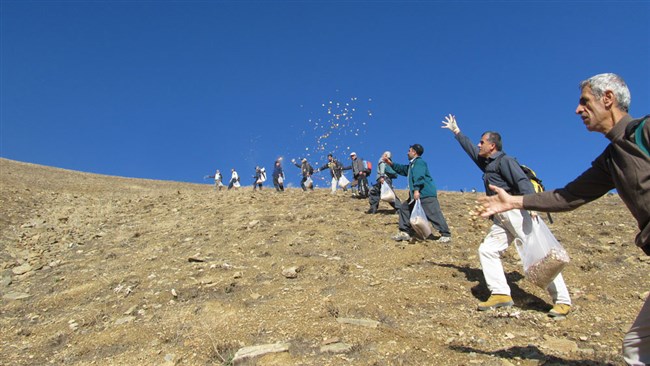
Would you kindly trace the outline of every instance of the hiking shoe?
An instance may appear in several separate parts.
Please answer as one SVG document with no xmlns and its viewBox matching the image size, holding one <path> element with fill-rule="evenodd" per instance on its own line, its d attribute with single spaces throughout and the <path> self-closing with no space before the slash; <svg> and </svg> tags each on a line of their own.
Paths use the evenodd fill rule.
<svg viewBox="0 0 650 366">
<path fill-rule="evenodd" d="M 370 209 L 364 212 L 367 214 L 376 214 L 377 212 L 376 210 Z"/>
<path fill-rule="evenodd" d="M 549 316 L 553 318 L 560 317 L 564 317 L 569 313 L 571 309 L 571 305 L 560 303 L 556 303 L 553 307 L 548 313 L 548 317 Z"/>
<path fill-rule="evenodd" d="M 442 236 L 436 240 L 439 243 L 450 243 L 451 241 L 451 237 L 447 236 Z"/>
<path fill-rule="evenodd" d="M 409 241 L 411 240 L 411 236 L 408 233 L 401 231 L 395 235 L 390 238 L 396 241 Z"/>
<path fill-rule="evenodd" d="M 484 311 L 501 307 L 509 307 L 514 305 L 511 296 L 507 295 L 498 294 L 494 294 L 486 301 L 478 304 L 478 311 Z"/>
</svg>

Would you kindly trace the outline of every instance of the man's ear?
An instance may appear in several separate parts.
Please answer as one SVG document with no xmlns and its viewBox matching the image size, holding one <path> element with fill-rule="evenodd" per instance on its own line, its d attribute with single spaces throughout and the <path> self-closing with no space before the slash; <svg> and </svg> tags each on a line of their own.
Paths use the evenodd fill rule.
<svg viewBox="0 0 650 366">
<path fill-rule="evenodd" d="M 616 98 L 613 92 L 609 90 L 606 90 L 604 94 L 602 98 L 603 98 L 603 102 L 606 108 L 609 109 L 613 107 L 616 103 Z"/>
</svg>

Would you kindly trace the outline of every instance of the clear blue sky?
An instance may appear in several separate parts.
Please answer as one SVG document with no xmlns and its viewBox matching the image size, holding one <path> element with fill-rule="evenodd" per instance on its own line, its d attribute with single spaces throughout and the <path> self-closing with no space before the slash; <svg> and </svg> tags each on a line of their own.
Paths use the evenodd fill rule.
<svg viewBox="0 0 650 366">
<path fill-rule="evenodd" d="M 271 170 L 276 157 L 284 156 L 286 177 L 295 187 L 300 173 L 287 160 L 307 156 L 316 167 L 324 163 L 330 151 L 347 163 L 350 150 L 375 164 L 384 149 L 392 150 L 397 162 L 405 162 L 408 145 L 420 142 L 425 148 L 424 157 L 440 190 L 482 189 L 481 174 L 448 131 L 440 128 L 444 115 L 454 113 L 462 130 L 476 142 L 485 130 L 497 130 L 504 136 L 504 150 L 538 171 L 548 188 L 561 186 L 583 171 L 608 143 L 602 134 L 588 133 L 574 112 L 579 95 L 578 82 L 602 71 L 618 73 L 626 80 L 632 94 L 631 115 L 650 114 L 650 1 L 332 1 L 0 1 L 0 157 L 100 174 L 202 183 L 212 183 L 202 178 L 220 168 L 228 180 L 231 167 L 237 168 L 244 184 L 249 185 L 256 164 Z M 398 187 L 405 187 L 405 179 L 398 179 Z"/>
</svg>

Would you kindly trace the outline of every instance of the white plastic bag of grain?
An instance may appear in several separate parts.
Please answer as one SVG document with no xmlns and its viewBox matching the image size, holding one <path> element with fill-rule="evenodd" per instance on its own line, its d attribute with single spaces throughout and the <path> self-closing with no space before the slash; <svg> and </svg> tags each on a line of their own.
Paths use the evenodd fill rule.
<svg viewBox="0 0 650 366">
<path fill-rule="evenodd" d="M 307 177 L 307 178 L 304 183 L 305 187 L 307 188 L 311 188 L 313 185 L 313 181 L 311 177 Z"/>
<path fill-rule="evenodd" d="M 548 286 L 570 261 L 568 254 L 551 232 L 542 219 L 538 217 L 532 220 L 531 229 L 524 239 L 515 239 L 515 245 L 523 263 L 525 277 L 534 284 L 544 289 Z"/>
<path fill-rule="evenodd" d="M 411 213 L 410 220 L 409 220 L 412 228 L 416 233 L 420 239 L 425 239 L 432 234 L 432 230 L 426 215 L 422 207 L 420 200 L 418 199 L 415 203 L 414 207 Z"/>
<path fill-rule="evenodd" d="M 338 181 L 338 183 L 341 188 L 345 188 L 350 182 L 345 176 L 346 175 L 341 175 L 341 176 Z"/>
<path fill-rule="evenodd" d="M 389 202 L 394 202 L 395 200 L 395 194 L 388 184 L 388 183 L 384 181 L 381 185 L 380 198 L 382 201 Z"/>
</svg>

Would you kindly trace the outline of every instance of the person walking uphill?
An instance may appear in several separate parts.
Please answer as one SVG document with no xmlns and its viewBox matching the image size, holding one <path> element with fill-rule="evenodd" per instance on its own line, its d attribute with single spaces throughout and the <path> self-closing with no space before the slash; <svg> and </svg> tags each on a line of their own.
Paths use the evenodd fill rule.
<svg viewBox="0 0 650 366">
<path fill-rule="evenodd" d="M 240 186 L 239 178 L 238 174 L 234 168 L 232 168 L 231 171 L 231 178 L 227 189 L 229 190 L 233 188 L 239 188 Z"/>
<path fill-rule="evenodd" d="M 392 155 L 390 151 L 385 151 L 379 160 L 377 166 L 377 177 L 376 182 L 369 191 L 369 199 L 370 209 L 365 213 L 372 214 L 378 213 L 377 212 L 381 198 L 381 187 L 384 182 L 388 185 L 391 190 L 393 189 L 392 180 L 397 178 L 397 173 L 383 160 L 384 158 L 391 159 Z M 398 197 L 395 194 L 395 202 L 388 202 L 394 209 L 398 210 L 401 203 Z"/>
<path fill-rule="evenodd" d="M 217 169 L 214 176 L 215 186 L 220 192 L 223 187 L 224 187 L 223 182 L 222 184 L 223 177 L 220 171 L 220 170 Z"/>
<path fill-rule="evenodd" d="M 535 214 L 531 215 L 527 210 L 511 210 L 492 216 L 493 224 L 488 233 L 479 247 L 479 257 L 485 280 L 492 296 L 486 301 L 478 304 L 478 310 L 482 311 L 499 307 L 513 306 L 510 287 L 508 285 L 501 261 L 501 253 L 505 251 L 510 243 L 516 239 L 523 240 L 527 237 L 523 227 L 531 227 L 532 220 L 542 220 Z M 505 154 L 502 150 L 502 138 L 497 132 L 486 132 L 482 135 L 477 147 L 461 131 L 454 116 L 450 115 L 445 118 L 442 128 L 450 129 L 463 149 L 483 173 L 484 184 L 488 195 L 495 194 L 487 187 L 492 184 L 514 194 L 526 194 L 535 193 L 534 187 L 515 159 Z M 547 290 L 553 299 L 554 305 L 547 315 L 553 317 L 567 316 L 571 307 L 571 299 L 561 273 L 548 285 Z"/>
<path fill-rule="evenodd" d="M 307 187 L 305 186 L 305 182 L 306 182 L 308 178 L 310 178 L 314 171 L 313 167 L 309 164 L 306 158 L 302 158 L 301 164 L 297 164 L 295 158 L 290 161 L 297 167 L 301 169 L 302 178 L 300 184 L 303 191 L 307 191 Z M 313 191 L 313 182 L 309 188 Z"/>
<path fill-rule="evenodd" d="M 284 192 L 284 176 L 283 169 L 281 163 L 281 159 L 279 159 L 275 161 L 275 162 L 273 174 L 273 183 L 276 190 L 276 191 L 280 192 Z"/>
<path fill-rule="evenodd" d="M 369 189 L 367 178 L 367 169 L 365 163 L 362 159 L 358 158 L 356 152 L 350 153 L 351 165 L 346 167 L 341 168 L 344 170 L 352 170 L 353 174 L 353 178 L 358 181 L 358 197 L 363 198 L 367 198 Z"/>
<path fill-rule="evenodd" d="M 491 184 L 489 188 L 497 194 L 480 198 L 485 209 L 481 216 L 485 217 L 513 209 L 531 209 L 549 212 L 556 212 L 572 210 L 596 199 L 615 189 L 637 222 L 640 231 L 634 240 L 637 246 L 650 256 L 650 115 L 635 120 L 628 114 L 631 97 L 628 87 L 622 78 L 615 74 L 608 73 L 596 75 L 580 83 L 581 95 L 575 113 L 579 115 L 588 130 L 602 133 L 610 142 L 603 152 L 592 162 L 590 167 L 563 188 L 522 196 L 512 196 L 503 189 Z M 640 366 L 650 364 L 650 297 L 647 297 L 638 315 L 623 340 L 623 358 L 628 365 Z M 647 290 L 646 284 L 639 284 L 639 291 Z"/>
<path fill-rule="evenodd" d="M 261 191 L 263 187 L 263 183 L 266 179 L 266 174 L 263 168 L 258 167 L 260 166 L 256 166 L 255 170 L 255 174 L 253 177 L 254 180 L 253 185 L 253 189 L 256 190 L 259 188 Z"/>
<path fill-rule="evenodd" d="M 329 168 L 332 179 L 331 180 L 331 193 L 333 194 L 336 192 L 339 181 L 341 179 L 342 175 L 343 166 L 338 160 L 334 158 L 332 154 L 328 154 L 328 162 L 316 170 L 316 173 Z M 343 191 L 347 191 L 347 187 L 343 187 Z"/>
<path fill-rule="evenodd" d="M 427 163 L 421 157 L 425 149 L 419 144 L 415 144 L 410 146 L 407 154 L 410 161 L 408 165 L 393 163 L 389 157 L 382 158 L 398 175 L 407 176 L 409 189 L 409 201 L 401 204 L 399 210 L 399 233 L 391 238 L 397 241 L 410 241 L 413 233 L 410 223 L 410 216 L 416 201 L 420 201 L 428 220 L 432 223 L 434 228 L 440 232 L 441 236 L 437 240 L 438 242 L 447 243 L 451 241 L 451 235 L 447 223 L 441 210 L 437 196 L 437 190 L 429 172 Z"/>
</svg>

